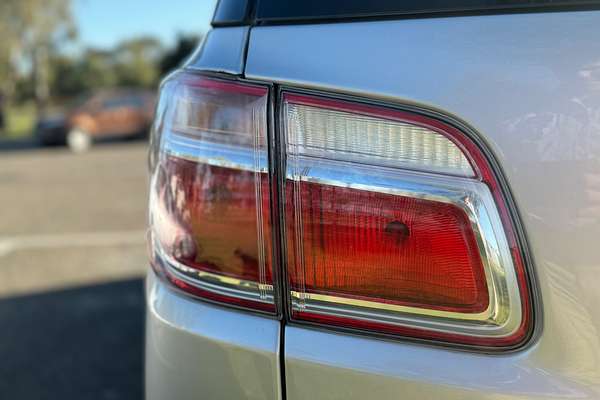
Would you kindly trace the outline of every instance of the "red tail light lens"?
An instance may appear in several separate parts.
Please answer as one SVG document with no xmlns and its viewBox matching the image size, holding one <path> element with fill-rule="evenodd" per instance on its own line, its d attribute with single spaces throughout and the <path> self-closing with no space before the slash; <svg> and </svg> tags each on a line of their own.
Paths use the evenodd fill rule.
<svg viewBox="0 0 600 400">
<path fill-rule="evenodd" d="M 285 225 L 290 316 L 294 320 L 472 345 L 511 346 L 524 341 L 530 325 L 529 301 L 523 266 L 514 246 L 516 240 L 493 174 L 479 149 L 463 134 L 450 126 L 420 115 L 366 105 L 293 94 L 284 94 L 282 110 L 286 148 Z"/>
<path fill-rule="evenodd" d="M 353 299 L 377 299 L 383 303 L 467 313 L 478 313 L 487 310 L 489 300 L 486 279 L 477 244 L 466 213 L 455 205 L 428 200 L 308 182 L 298 186 L 299 221 L 290 218 L 288 228 L 290 264 L 294 267 L 290 275 L 291 290 L 349 297 Z M 289 201 L 287 215 L 294 216 L 294 201 Z"/>
<path fill-rule="evenodd" d="M 268 171 L 266 121 L 267 89 L 259 86 L 241 84 L 183 74 L 167 83 L 162 92 L 168 99 L 168 104 L 159 105 L 161 137 L 160 151 L 152 182 L 151 217 L 154 250 L 162 272 L 175 285 L 181 289 L 203 298 L 268 311 L 275 311 L 271 254 L 270 193 Z"/>
</svg>

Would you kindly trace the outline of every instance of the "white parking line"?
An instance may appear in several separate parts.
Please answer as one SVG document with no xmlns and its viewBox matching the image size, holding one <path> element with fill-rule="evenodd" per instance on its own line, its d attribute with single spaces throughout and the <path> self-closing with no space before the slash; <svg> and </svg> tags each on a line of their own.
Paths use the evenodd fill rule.
<svg viewBox="0 0 600 400">
<path fill-rule="evenodd" d="M 0 237 L 0 257 L 6 256 L 15 251 L 26 249 L 45 249 L 75 247 L 98 247 L 124 245 L 136 245 L 143 244 L 146 239 L 146 230 L 137 230 L 135 231 L 92 232 L 63 234 L 18 236 L 8 237 Z"/>
</svg>

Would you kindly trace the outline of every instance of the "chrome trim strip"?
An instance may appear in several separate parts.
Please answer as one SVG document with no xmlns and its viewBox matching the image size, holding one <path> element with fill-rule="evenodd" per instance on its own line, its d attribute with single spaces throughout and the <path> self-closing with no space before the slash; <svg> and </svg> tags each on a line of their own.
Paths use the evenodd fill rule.
<svg viewBox="0 0 600 400">
<path fill-rule="evenodd" d="M 273 285 L 265 284 L 261 284 L 257 282 L 240 279 L 199 270 L 185 266 L 167 254 L 155 240 L 154 247 L 156 250 L 157 260 L 159 260 L 168 271 L 171 274 L 191 285 L 213 293 L 259 302 L 273 304 L 274 302 L 274 289 Z"/>
<path fill-rule="evenodd" d="M 483 313 L 470 314 L 377 303 L 336 296 L 329 296 L 311 293 L 291 292 L 292 309 L 325 314 L 332 314 L 451 333 L 461 333 L 475 336 L 494 337 L 508 336 L 517 330 L 522 320 L 521 304 L 518 283 L 512 257 L 492 195 L 486 184 L 473 179 L 443 176 L 383 167 L 375 167 L 352 163 L 326 160 L 304 156 L 288 155 L 287 179 L 291 181 L 295 193 L 300 182 L 311 182 L 328 185 L 390 194 L 435 201 L 451 204 L 462 209 L 468 215 L 481 255 L 489 293 L 489 306 Z M 300 231 L 299 243 L 303 240 Z"/>
<path fill-rule="evenodd" d="M 164 133 L 163 150 L 174 156 L 199 163 L 253 172 L 268 173 L 266 149 L 260 148 L 249 148 L 199 140 L 170 131 Z"/>
<path fill-rule="evenodd" d="M 312 300 L 318 303 L 337 303 L 360 308 L 375 308 L 379 310 L 386 311 L 400 312 L 423 315 L 433 317 L 438 317 L 451 318 L 470 321 L 484 321 L 491 317 L 490 311 L 491 307 L 489 307 L 481 313 L 474 313 L 470 314 L 440 310 L 422 308 L 385 303 L 381 303 L 352 298 L 314 293 L 304 293 L 304 299 Z M 302 293 L 295 291 L 290 291 L 292 298 L 300 300 Z"/>
<path fill-rule="evenodd" d="M 184 68 L 203 71 L 223 72 L 236 75 L 242 75 L 244 67 L 245 48 L 249 35 L 249 27 L 229 27 L 227 28 L 216 28 L 209 31 L 202 42 L 187 61 Z"/>
<path fill-rule="evenodd" d="M 264 121 L 254 108 L 252 114 L 254 131 L 253 135 L 253 148 L 252 152 L 253 160 L 255 198 L 257 238 L 257 244 L 259 282 L 266 282 L 266 262 L 265 245 L 263 203 L 262 180 L 262 172 L 268 170 L 268 166 L 265 162 L 264 151 L 260 151 L 266 146 L 263 143 L 265 138 L 262 133 L 266 130 L 261 125 L 260 121 Z M 262 285 L 259 285 L 260 295 L 262 299 L 266 298 L 267 294 Z"/>
</svg>

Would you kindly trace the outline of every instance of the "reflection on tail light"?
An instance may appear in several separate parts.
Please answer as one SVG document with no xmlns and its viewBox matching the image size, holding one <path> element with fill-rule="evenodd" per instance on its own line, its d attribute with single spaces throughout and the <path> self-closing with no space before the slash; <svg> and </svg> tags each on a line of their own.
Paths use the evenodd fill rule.
<svg viewBox="0 0 600 400">
<path fill-rule="evenodd" d="M 267 161 L 266 116 L 267 89 L 257 86 L 245 85 L 184 74 L 166 83 L 161 95 L 169 100 L 160 111 L 161 142 L 152 182 L 151 207 L 151 221 L 154 251 L 161 270 L 174 285 L 185 291 L 206 299 L 267 311 L 274 311 L 272 262 L 271 258 L 269 184 Z"/>
</svg>

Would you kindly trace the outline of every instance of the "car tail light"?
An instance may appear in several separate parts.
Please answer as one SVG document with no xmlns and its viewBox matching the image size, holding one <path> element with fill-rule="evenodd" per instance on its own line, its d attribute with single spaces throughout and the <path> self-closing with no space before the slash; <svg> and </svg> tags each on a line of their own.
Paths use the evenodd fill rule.
<svg viewBox="0 0 600 400">
<path fill-rule="evenodd" d="M 163 84 L 154 129 L 150 207 L 152 265 L 161 276 L 183 291 L 203 299 L 280 315 L 295 322 L 472 346 L 511 348 L 525 342 L 533 326 L 532 307 L 524 261 L 504 192 L 481 146 L 452 125 L 416 112 L 346 100 L 282 91 L 278 103 L 280 127 L 270 142 L 267 138 L 268 88 L 244 82 L 219 79 L 186 72 L 174 75 Z"/>
<path fill-rule="evenodd" d="M 182 290 L 206 299 L 267 311 L 275 311 L 271 249 L 270 196 L 266 129 L 267 99 L 268 89 L 260 86 L 217 80 L 189 74 L 181 74 L 167 82 L 163 88 L 159 105 L 156 126 L 160 131 L 160 150 L 154 167 L 151 195 L 151 226 L 154 260 L 169 281 Z"/>
<path fill-rule="evenodd" d="M 530 323 L 529 302 L 523 267 L 506 207 L 493 173 L 481 151 L 461 132 L 442 122 L 416 114 L 363 104 L 288 93 L 284 93 L 282 108 L 287 161 L 284 198 L 290 319 L 349 328 L 474 345 L 509 346 L 520 343 L 527 334 Z"/>
</svg>

